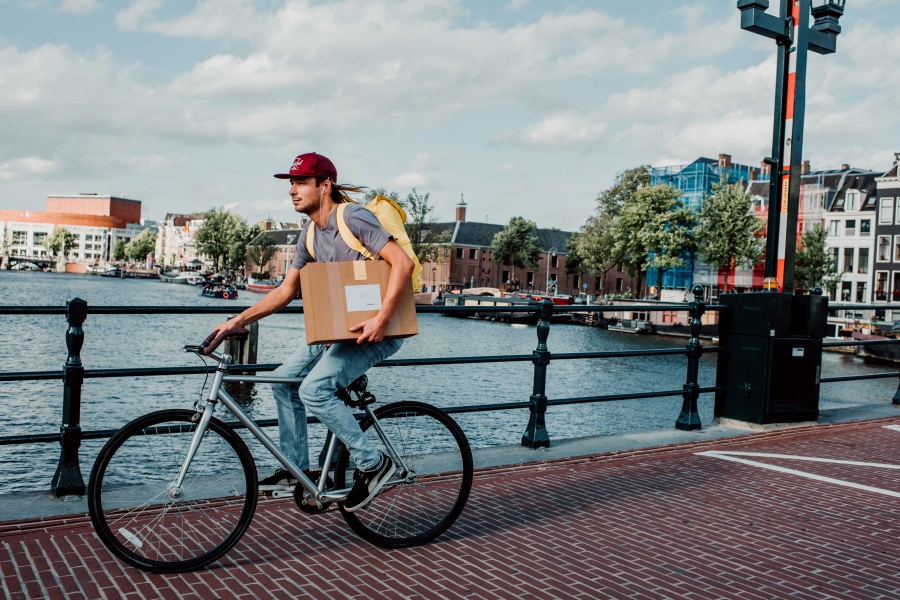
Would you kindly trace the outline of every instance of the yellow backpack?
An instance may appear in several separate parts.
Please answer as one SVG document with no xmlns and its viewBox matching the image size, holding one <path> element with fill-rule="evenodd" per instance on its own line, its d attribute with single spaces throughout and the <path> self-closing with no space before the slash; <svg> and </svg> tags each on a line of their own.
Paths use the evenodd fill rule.
<svg viewBox="0 0 900 600">
<path fill-rule="evenodd" d="M 404 210 L 396 203 L 387 197 L 380 195 L 363 207 L 375 215 L 382 226 L 394 239 L 414 262 L 414 270 L 412 276 L 412 286 L 414 291 L 418 291 L 422 284 L 421 274 L 423 269 L 414 251 L 404 226 L 407 216 Z M 348 203 L 337 204 L 336 222 L 340 235 L 347 246 L 363 255 L 367 260 L 378 260 L 363 245 L 347 226 L 344 215 Z M 306 241 L 306 248 L 311 257 L 315 259 L 313 247 L 315 224 L 311 223 L 307 230 Z"/>
</svg>

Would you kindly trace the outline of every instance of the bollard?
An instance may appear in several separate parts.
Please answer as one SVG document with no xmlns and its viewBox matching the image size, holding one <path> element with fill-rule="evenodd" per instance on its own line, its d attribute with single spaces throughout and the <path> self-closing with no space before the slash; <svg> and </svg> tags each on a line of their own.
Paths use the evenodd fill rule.
<svg viewBox="0 0 900 600">
<path fill-rule="evenodd" d="M 84 494 L 85 486 L 79 463 L 79 449 L 81 442 L 81 434 L 80 419 L 82 386 L 84 378 L 84 369 L 80 357 L 80 353 L 84 340 L 84 333 L 82 326 L 87 316 L 87 302 L 78 297 L 67 303 L 67 315 L 68 327 L 66 333 L 66 342 L 68 354 L 63 373 L 64 393 L 60 443 L 61 453 L 57 469 L 51 481 L 51 489 L 57 497 L 72 495 L 80 496 Z"/>
<path fill-rule="evenodd" d="M 545 425 L 545 416 L 547 405 L 547 398 L 545 394 L 547 367 L 550 361 L 550 353 L 546 344 L 549 333 L 550 321 L 554 311 L 554 303 L 545 299 L 541 305 L 537 327 L 538 345 L 534 352 L 534 376 L 533 393 L 530 398 L 531 404 L 529 422 L 522 439 L 522 446 L 534 449 L 541 447 L 550 447 L 550 441 Z"/>
<path fill-rule="evenodd" d="M 699 396 L 699 386 L 698 382 L 699 362 L 702 352 L 702 347 L 700 343 L 700 334 L 702 326 L 701 318 L 705 311 L 705 304 L 702 299 L 704 289 L 699 285 L 695 285 L 690 289 L 694 296 L 694 300 L 691 304 L 690 338 L 686 347 L 688 351 L 687 380 L 684 386 L 684 399 L 682 408 L 675 425 L 677 429 L 686 431 L 701 430 L 701 423 L 697 408 L 697 400 Z"/>
</svg>

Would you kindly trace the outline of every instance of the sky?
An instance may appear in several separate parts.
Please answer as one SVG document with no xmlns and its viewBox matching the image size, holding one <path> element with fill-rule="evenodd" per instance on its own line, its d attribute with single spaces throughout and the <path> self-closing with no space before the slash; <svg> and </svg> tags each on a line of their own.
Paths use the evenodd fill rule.
<svg viewBox="0 0 900 600">
<path fill-rule="evenodd" d="M 564 0 L 317 0 L 0 0 L 0 209 L 44 210 L 47 194 L 98 192 L 141 200 L 145 219 L 224 206 L 253 222 L 265 217 L 296 221 L 286 183 L 271 176 L 288 168 L 297 154 L 316 151 L 334 160 L 341 182 L 430 194 L 437 220 L 450 220 L 463 193 L 471 220 L 502 223 L 521 215 L 542 226 L 576 231 L 593 211 L 597 193 L 611 185 L 617 172 L 643 164 L 663 166 L 729 153 L 736 162 L 755 165 L 771 151 L 775 42 L 741 30 L 734 0 L 625 2 Z M 815 169 L 836 168 L 843 164 L 886 171 L 900 147 L 900 29 L 896 0 L 848 0 L 835 55 L 809 54 L 805 153 Z"/>
</svg>

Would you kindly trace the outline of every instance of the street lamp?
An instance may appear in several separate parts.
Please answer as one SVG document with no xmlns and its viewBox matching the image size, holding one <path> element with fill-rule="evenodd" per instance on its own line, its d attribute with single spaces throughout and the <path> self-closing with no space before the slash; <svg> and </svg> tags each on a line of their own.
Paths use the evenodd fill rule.
<svg viewBox="0 0 900 600">
<path fill-rule="evenodd" d="M 545 292 L 549 294 L 549 272 L 550 268 L 551 256 L 555 256 L 557 251 L 556 247 L 552 247 L 548 252 L 547 271 L 545 286 Z"/>
<path fill-rule="evenodd" d="M 836 37 L 841 31 L 838 21 L 844 11 L 845 0 L 780 0 L 780 18 L 767 14 L 768 0 L 738 0 L 737 7 L 741 12 L 741 28 L 774 39 L 778 45 L 772 156 L 763 160 L 771 167 L 765 271 L 765 278 L 776 277 L 784 293 L 792 293 L 799 210 L 807 59 L 808 49 L 820 54 L 829 54 L 836 51 Z M 810 13 L 815 19 L 814 25 L 809 26 Z"/>
<path fill-rule="evenodd" d="M 432 267 L 432 290 L 430 291 L 434 292 L 436 286 L 435 282 L 436 274 L 436 267 Z"/>
</svg>

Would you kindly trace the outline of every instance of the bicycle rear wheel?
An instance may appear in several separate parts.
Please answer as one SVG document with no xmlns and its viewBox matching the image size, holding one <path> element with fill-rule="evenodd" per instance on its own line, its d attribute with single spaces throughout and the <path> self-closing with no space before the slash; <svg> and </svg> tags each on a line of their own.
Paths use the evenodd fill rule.
<svg viewBox="0 0 900 600">
<path fill-rule="evenodd" d="M 115 555 L 128 564 L 150 572 L 167 573 L 191 571 L 214 562 L 234 546 L 249 526 L 257 503 L 257 474 L 253 459 L 244 441 L 220 420 L 212 418 L 179 491 L 173 494 L 170 489 L 183 464 L 197 425 L 190 420 L 196 413 L 186 410 L 165 410 L 145 415 L 126 425 L 105 444 L 93 466 L 88 487 L 88 504 L 91 520 L 102 542 Z"/>
<path fill-rule="evenodd" d="M 440 409 L 423 403 L 409 401 L 390 404 L 374 411 L 378 421 L 394 448 L 412 472 L 409 478 L 400 469 L 377 497 L 364 508 L 351 513 L 340 507 L 343 517 L 356 533 L 373 544 L 387 548 L 413 547 L 430 542 L 449 528 L 460 514 L 467 500 L 473 480 L 473 465 L 472 454 L 466 437 L 456 422 Z M 352 486 L 355 466 L 350 459 L 348 450 L 343 448 L 335 468 L 335 482 L 338 489 Z M 371 419 L 367 418 L 360 425 L 375 448 L 391 455 L 377 432 Z"/>
</svg>

